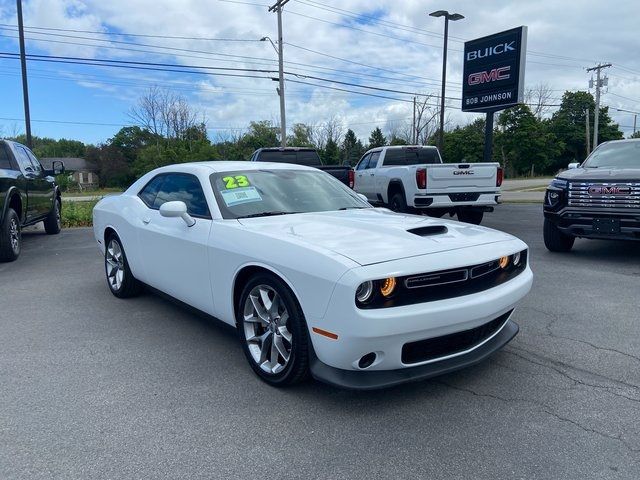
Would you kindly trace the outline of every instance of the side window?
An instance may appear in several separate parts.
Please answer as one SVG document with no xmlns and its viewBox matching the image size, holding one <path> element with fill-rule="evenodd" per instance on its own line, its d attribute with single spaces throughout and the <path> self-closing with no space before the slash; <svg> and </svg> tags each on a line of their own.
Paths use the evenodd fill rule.
<svg viewBox="0 0 640 480">
<path fill-rule="evenodd" d="M 35 171 L 39 173 L 43 170 L 42 166 L 39 161 L 35 156 L 29 149 L 26 148 L 24 149 Z"/>
<path fill-rule="evenodd" d="M 160 175 L 155 177 L 140 191 L 138 195 L 141 199 L 149 208 L 153 208 L 154 203 L 159 190 L 165 178 L 165 175 Z"/>
<path fill-rule="evenodd" d="M 196 176 L 185 174 L 166 174 L 154 200 L 152 208 L 159 209 L 162 204 L 171 201 L 182 201 L 186 204 L 188 213 L 195 216 L 202 217 L 210 217 L 208 206 L 200 183 Z"/>
<path fill-rule="evenodd" d="M 376 168 L 381 152 L 379 151 L 377 152 L 372 153 L 367 166 L 366 169 L 371 169 Z"/>
<path fill-rule="evenodd" d="M 385 154 L 384 161 L 384 166 L 392 166 L 405 165 L 405 153 L 404 149 L 399 149 L 387 149 Z"/>
<path fill-rule="evenodd" d="M 362 159 L 357 165 L 355 169 L 356 170 L 362 170 L 366 168 L 371 154 L 366 154 Z"/>
<path fill-rule="evenodd" d="M 15 149 L 16 158 L 20 166 L 24 171 L 34 173 L 34 167 L 33 167 L 25 149 L 17 145 Z"/>
<path fill-rule="evenodd" d="M 13 170 L 15 169 L 12 163 L 10 155 L 7 149 L 4 144 L 0 143 L 0 169 Z"/>
</svg>

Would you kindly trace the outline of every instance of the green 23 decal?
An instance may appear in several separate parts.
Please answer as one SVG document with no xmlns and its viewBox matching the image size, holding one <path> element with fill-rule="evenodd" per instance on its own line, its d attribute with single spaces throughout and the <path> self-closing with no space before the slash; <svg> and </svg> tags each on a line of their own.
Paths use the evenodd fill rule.
<svg viewBox="0 0 640 480">
<path fill-rule="evenodd" d="M 250 186 L 250 183 L 245 175 L 238 175 L 234 176 L 223 177 L 222 179 L 225 184 L 225 189 L 233 189 L 242 187 L 246 187 Z"/>
</svg>

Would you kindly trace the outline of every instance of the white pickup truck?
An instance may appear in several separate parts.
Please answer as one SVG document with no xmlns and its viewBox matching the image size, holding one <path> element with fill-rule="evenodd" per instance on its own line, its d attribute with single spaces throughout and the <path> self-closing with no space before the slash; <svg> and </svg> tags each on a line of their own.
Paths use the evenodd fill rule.
<svg viewBox="0 0 640 480">
<path fill-rule="evenodd" d="M 432 216 L 442 216 L 448 212 L 452 217 L 456 213 L 459 220 L 464 222 L 478 224 L 482 221 L 484 212 L 493 211 L 493 207 L 499 203 L 500 189 L 504 174 L 498 163 L 443 164 L 437 148 L 430 146 L 391 146 L 375 148 L 366 152 L 355 167 L 354 184 L 355 191 L 366 196 L 371 203 L 384 205 L 395 211 L 404 212 L 422 211 Z"/>
</svg>

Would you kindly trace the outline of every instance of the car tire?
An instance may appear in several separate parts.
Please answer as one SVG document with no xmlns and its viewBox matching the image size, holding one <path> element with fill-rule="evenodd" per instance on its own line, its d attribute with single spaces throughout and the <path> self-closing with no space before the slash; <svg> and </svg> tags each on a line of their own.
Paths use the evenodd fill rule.
<svg viewBox="0 0 640 480">
<path fill-rule="evenodd" d="M 295 296 L 286 284 L 273 274 L 259 273 L 250 278 L 242 290 L 236 310 L 237 329 L 244 353 L 253 371 L 265 382 L 276 387 L 286 387 L 300 382 L 308 376 L 309 366 L 309 336 L 303 312 Z"/>
<path fill-rule="evenodd" d="M 44 221 L 44 225 L 46 233 L 50 235 L 59 234 L 62 228 L 61 221 L 61 204 L 60 199 L 56 198 L 54 205 L 52 210 Z"/>
<path fill-rule="evenodd" d="M 395 192 L 391 197 L 389 201 L 389 208 L 393 211 L 399 213 L 408 213 L 408 208 L 406 202 L 405 195 L 401 192 Z"/>
<path fill-rule="evenodd" d="M 573 246 L 575 241 L 575 237 L 566 234 L 560 231 L 556 225 L 549 219 L 545 218 L 543 230 L 544 242 L 547 249 L 552 252 L 569 252 Z"/>
<path fill-rule="evenodd" d="M 0 262 L 11 262 L 16 260 L 20 256 L 22 242 L 21 241 L 21 227 L 20 220 L 17 214 L 12 208 L 8 208 L 4 219 L 0 227 Z"/>
<path fill-rule="evenodd" d="M 481 223 L 483 218 L 484 212 L 475 210 L 459 210 L 457 213 L 458 220 L 461 222 L 477 225 Z"/>
<path fill-rule="evenodd" d="M 129 298 L 138 295 L 141 291 L 143 285 L 133 275 L 130 269 L 126 255 L 120 239 L 116 234 L 113 234 L 107 239 L 104 258 L 105 260 L 105 272 L 108 285 L 110 290 L 113 295 L 119 298 Z"/>
</svg>

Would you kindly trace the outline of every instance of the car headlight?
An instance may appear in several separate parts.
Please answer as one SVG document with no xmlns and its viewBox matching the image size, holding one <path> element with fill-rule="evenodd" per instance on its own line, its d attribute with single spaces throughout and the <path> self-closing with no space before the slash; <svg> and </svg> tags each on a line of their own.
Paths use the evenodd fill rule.
<svg viewBox="0 0 640 480">
<path fill-rule="evenodd" d="M 380 292 L 383 296 L 387 298 L 392 296 L 395 291 L 397 283 L 395 277 L 390 277 L 380 281 Z"/>
<path fill-rule="evenodd" d="M 550 182 L 549 187 L 550 188 L 556 188 L 561 189 L 563 190 L 567 188 L 568 184 L 569 183 L 565 180 L 557 178 L 555 178 Z"/>
<path fill-rule="evenodd" d="M 373 285 L 373 281 L 366 281 L 359 285 L 358 289 L 356 291 L 356 298 L 359 303 L 365 304 L 372 299 L 374 291 Z"/>
</svg>

